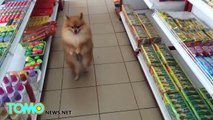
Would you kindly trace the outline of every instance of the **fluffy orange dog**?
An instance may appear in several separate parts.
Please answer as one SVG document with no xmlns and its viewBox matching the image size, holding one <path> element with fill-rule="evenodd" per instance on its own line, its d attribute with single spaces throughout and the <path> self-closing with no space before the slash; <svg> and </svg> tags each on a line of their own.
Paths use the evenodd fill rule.
<svg viewBox="0 0 213 120">
<path fill-rule="evenodd" d="M 93 46 L 91 30 L 89 26 L 85 21 L 83 18 L 83 14 L 81 12 L 80 15 L 74 16 L 68 16 L 66 15 L 64 19 L 64 22 L 62 30 L 62 41 L 65 53 L 65 57 L 66 61 L 70 66 L 71 67 L 76 80 L 78 80 L 82 71 L 85 71 L 86 72 L 92 61 L 93 55 Z"/>
</svg>

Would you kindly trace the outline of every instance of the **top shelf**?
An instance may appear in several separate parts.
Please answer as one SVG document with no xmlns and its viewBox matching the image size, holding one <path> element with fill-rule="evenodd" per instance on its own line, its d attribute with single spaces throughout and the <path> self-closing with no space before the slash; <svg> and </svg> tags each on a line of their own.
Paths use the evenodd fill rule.
<svg viewBox="0 0 213 120">
<path fill-rule="evenodd" d="M 202 0 L 188 0 L 190 3 L 198 9 L 199 9 L 205 14 L 211 18 L 212 21 L 213 19 L 213 14 L 212 16 L 213 12 L 213 8 Z"/>
<path fill-rule="evenodd" d="M 185 1 L 171 1 L 159 2 L 159 0 L 144 0 L 144 1 L 150 9 L 166 10 L 183 10 L 185 5 Z"/>
<path fill-rule="evenodd" d="M 172 44 L 180 54 L 182 58 L 188 66 L 197 79 L 193 80 L 193 81 L 197 83 L 197 82 L 202 84 L 202 85 L 208 92 L 211 96 L 213 99 L 213 84 L 211 82 L 211 78 L 207 75 L 206 74 L 198 65 L 196 61 L 189 55 L 187 50 L 186 49 L 179 41 L 180 41 L 178 37 L 173 33 L 169 26 L 163 19 L 159 14 L 157 11 L 153 14 L 153 17 L 159 26 L 164 32 L 169 39 Z M 187 12 L 169 12 L 171 16 L 172 15 L 173 15 L 179 18 L 183 18 L 190 17 L 190 19 L 193 15 L 191 13 Z"/>
</svg>

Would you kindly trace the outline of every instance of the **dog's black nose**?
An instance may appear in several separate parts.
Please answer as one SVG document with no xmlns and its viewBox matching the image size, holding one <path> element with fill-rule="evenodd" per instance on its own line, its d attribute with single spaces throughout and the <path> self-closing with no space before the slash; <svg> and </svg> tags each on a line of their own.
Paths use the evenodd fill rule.
<svg viewBox="0 0 213 120">
<path fill-rule="evenodd" d="M 76 30 L 74 30 L 75 35 L 78 31 Z"/>
</svg>

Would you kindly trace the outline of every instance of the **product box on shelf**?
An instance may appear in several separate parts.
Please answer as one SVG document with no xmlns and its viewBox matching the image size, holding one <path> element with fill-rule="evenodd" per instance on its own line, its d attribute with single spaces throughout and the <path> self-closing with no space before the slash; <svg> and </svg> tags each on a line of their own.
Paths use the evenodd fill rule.
<svg viewBox="0 0 213 120">
<path fill-rule="evenodd" d="M 35 9 L 33 11 L 31 15 L 34 16 L 51 16 L 53 12 L 53 10 L 56 0 L 41 0 L 37 1 L 37 2 L 35 6 Z"/>
<path fill-rule="evenodd" d="M 151 22 L 148 17 L 147 17 L 145 13 L 137 13 L 137 16 L 140 21 L 140 22 L 144 24 L 145 23 L 151 23 Z"/>
<path fill-rule="evenodd" d="M 162 66 L 161 62 L 158 58 L 155 52 L 155 51 L 151 45 L 141 45 L 141 51 L 143 55 L 144 56 L 148 66 L 150 67 L 151 66 Z"/>
<path fill-rule="evenodd" d="M 206 104 L 204 100 L 196 89 L 183 89 L 185 90 L 181 90 L 181 92 L 184 97 L 194 113 L 198 120 L 202 120 L 204 119 L 208 120 L 213 119 L 213 113 L 207 104 Z"/>
<path fill-rule="evenodd" d="M 161 60 L 164 64 L 166 66 L 167 70 L 177 85 L 179 89 L 191 88 L 195 88 L 191 81 L 187 75 L 180 66 L 176 59 L 174 58 L 169 50 L 165 44 L 154 44 L 153 46 L 156 48 L 158 55 Z"/>
<path fill-rule="evenodd" d="M 159 42 L 161 41 L 161 37 L 160 37 L 155 29 L 152 25 L 150 21 L 145 14 L 146 13 L 140 13 L 133 11 L 129 5 L 123 5 L 123 12 L 126 18 L 130 28 L 131 28 L 131 30 L 134 35 L 134 36 L 138 43 L 138 47 L 140 47 L 140 44 L 149 44 L 153 42 Z"/>
<path fill-rule="evenodd" d="M 148 36 L 142 26 L 132 26 L 132 31 L 136 40 L 137 40 L 138 44 L 139 47 L 141 44 L 150 44 L 151 42 Z"/>
<path fill-rule="evenodd" d="M 204 43 L 208 42 L 212 40 L 212 33 L 213 33 L 211 29 L 206 26 L 194 17 L 191 17 L 183 19 L 177 18 L 170 15 L 169 13 L 165 12 L 160 12 L 159 14 L 164 20 L 175 34 L 176 35 L 181 39 L 178 39 L 186 44 L 189 42 L 192 43 L 200 42 L 204 42 Z"/>
<path fill-rule="evenodd" d="M 180 89 L 189 89 L 193 88 L 192 89 L 196 87 L 192 84 L 192 83 L 191 81 L 182 69 L 183 68 L 181 68 L 177 65 L 175 66 L 168 66 L 168 69 L 169 73 L 172 77 L 175 82 L 179 88 Z"/>
<path fill-rule="evenodd" d="M 48 23 L 49 17 L 50 16 L 32 16 L 28 22 L 27 27 L 28 28 L 40 25 Z"/>
<path fill-rule="evenodd" d="M 210 96 L 206 90 L 207 89 L 201 88 L 198 90 L 199 92 L 202 96 L 206 102 L 209 106 L 213 113 L 213 100 L 211 96 Z"/>
<path fill-rule="evenodd" d="M 191 109 L 183 97 L 179 92 L 174 92 L 176 93 L 165 93 L 164 96 L 164 100 L 163 98 L 166 107 L 169 113 L 172 118 L 172 119 L 177 120 L 196 120 L 196 118 Z"/>
<path fill-rule="evenodd" d="M 163 96 L 164 93 L 171 93 L 178 92 L 178 90 L 177 86 L 176 86 L 168 72 L 167 72 L 165 67 L 163 66 L 151 66 L 150 72 L 152 73 L 154 77 L 158 87 L 160 91 L 162 96 Z"/>
<path fill-rule="evenodd" d="M 161 38 L 158 33 L 153 26 L 151 22 L 148 17 L 147 17 L 145 13 L 137 13 L 137 16 L 139 20 L 142 24 L 142 25 L 149 37 L 151 41 L 151 42 L 156 43 L 157 43 L 161 42 Z"/>
<path fill-rule="evenodd" d="M 151 23 L 144 23 L 142 24 L 145 30 L 149 37 L 149 38 L 152 43 L 160 43 L 161 42 L 161 38 L 158 33 L 155 29 Z"/>
<path fill-rule="evenodd" d="M 156 50 L 159 57 L 164 64 L 172 65 L 176 65 L 177 63 L 169 50 L 165 44 L 155 44 L 153 45 Z"/>
<path fill-rule="evenodd" d="M 206 57 L 198 56 L 195 58 L 198 63 L 203 70 L 211 77 L 213 76 L 213 70 L 212 61 L 212 57 Z"/>
<path fill-rule="evenodd" d="M 130 26 L 138 26 L 136 25 L 140 26 L 142 25 L 142 24 L 137 17 L 137 13 L 133 12 L 132 14 L 126 14 L 126 18 L 128 21 Z"/>
</svg>

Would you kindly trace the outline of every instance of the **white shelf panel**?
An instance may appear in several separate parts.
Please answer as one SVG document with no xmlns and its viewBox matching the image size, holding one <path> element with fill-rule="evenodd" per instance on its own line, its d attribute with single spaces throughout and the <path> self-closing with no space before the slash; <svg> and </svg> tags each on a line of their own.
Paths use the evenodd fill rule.
<svg viewBox="0 0 213 120">
<path fill-rule="evenodd" d="M 150 73 L 148 68 L 141 53 L 137 56 L 137 57 L 142 68 L 146 76 L 148 82 L 150 86 L 156 100 L 158 104 L 162 114 L 165 120 L 171 120 L 171 118 L 166 108 L 159 91 L 156 85 L 153 77 Z M 120 11 L 120 15 L 124 26 L 129 38 L 131 44 L 134 50 L 138 49 L 137 48 L 137 44 L 135 39 L 131 31 L 132 30 L 130 30 L 125 17 L 122 11 L 121 13 Z"/>
<path fill-rule="evenodd" d="M 18 31 L 17 32 L 15 37 L 9 49 L 9 51 L 2 64 L 0 67 L 0 81 L 1 81 L 6 73 L 7 72 L 8 72 L 9 67 L 12 62 L 16 62 L 13 60 L 17 59 L 14 57 L 15 55 L 16 50 L 19 45 L 18 45 L 20 41 L 22 35 L 29 19 L 31 15 L 31 14 L 36 2 L 36 0 L 32 0 L 32 1 L 28 9 L 27 13 L 26 13 L 20 26 Z"/>
<path fill-rule="evenodd" d="M 179 42 L 177 38 L 169 28 L 167 23 L 165 23 L 163 19 L 156 13 L 155 14 L 154 12 L 153 17 L 157 23 L 159 27 L 163 30 L 165 34 L 169 39 L 170 41 L 176 49 L 179 54 L 180 54 L 182 58 L 185 62 L 192 72 L 196 77 L 198 79 L 193 79 L 191 80 L 195 83 L 199 83 L 203 85 L 201 86 L 204 87 L 213 98 L 213 85 L 210 81 L 210 79 L 204 72 L 189 55 L 187 52 Z M 179 15 L 177 12 L 176 15 L 179 16 L 185 16 L 189 14 L 187 13 L 180 12 Z"/>
<path fill-rule="evenodd" d="M 213 14 L 212 16 L 213 12 L 213 8 L 206 3 L 202 0 L 188 0 L 192 5 L 198 9 L 199 9 L 205 14 L 212 20 L 213 20 Z"/>
<path fill-rule="evenodd" d="M 180 10 L 184 10 L 185 2 L 186 1 L 171 1 L 159 2 L 159 0 L 144 0 L 144 1 L 150 9 L 166 10 L 177 10 L 175 11 Z"/>
</svg>

